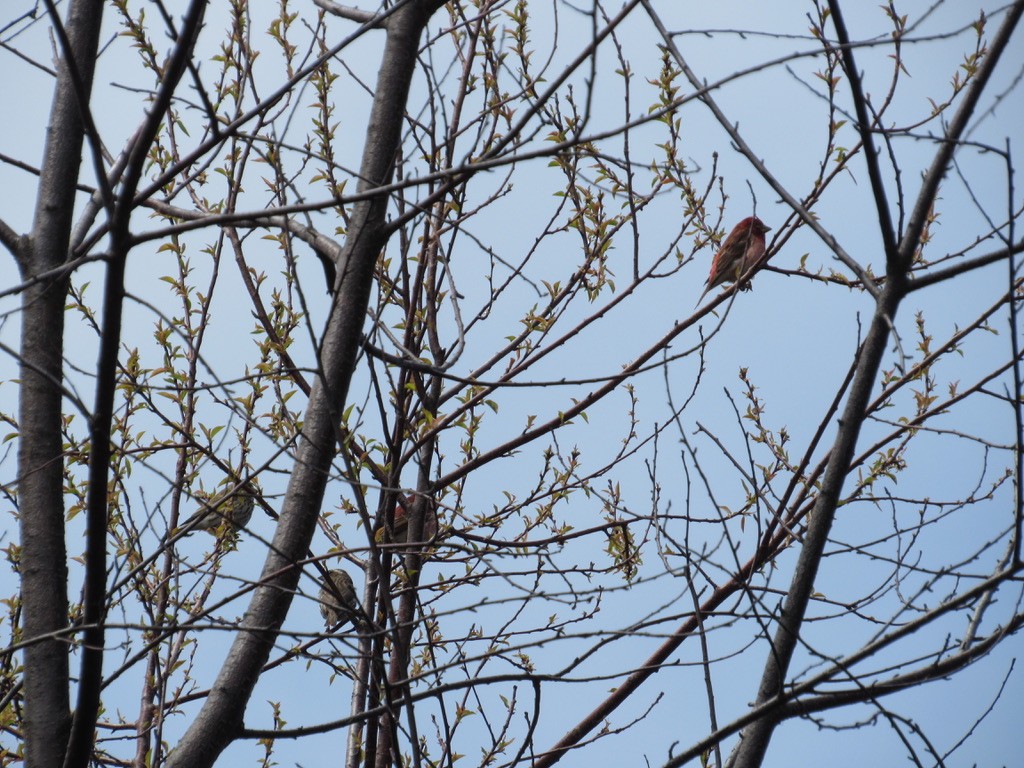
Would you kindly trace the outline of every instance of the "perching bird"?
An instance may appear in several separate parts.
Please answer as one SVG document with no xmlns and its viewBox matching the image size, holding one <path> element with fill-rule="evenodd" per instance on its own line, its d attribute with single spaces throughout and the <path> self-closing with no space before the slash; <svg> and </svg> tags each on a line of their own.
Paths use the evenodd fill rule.
<svg viewBox="0 0 1024 768">
<path fill-rule="evenodd" d="M 350 622 L 355 626 L 360 626 L 362 613 L 352 579 L 346 571 L 339 569 L 331 569 L 329 575 L 333 590 L 326 583 L 321 587 L 318 597 L 321 613 L 324 618 L 328 629 Z M 339 605 L 339 596 L 341 601 Z"/>
<path fill-rule="evenodd" d="M 414 495 L 400 497 L 394 512 L 393 521 L 394 543 L 408 544 L 409 526 L 409 516 L 417 499 Z M 425 509 L 422 531 L 422 535 L 418 538 L 419 542 L 429 542 L 436 536 L 438 529 L 438 521 L 436 508 L 431 499 L 423 498 Z M 387 540 L 386 531 L 383 527 L 377 531 L 377 540 L 382 542 Z"/>
<path fill-rule="evenodd" d="M 222 530 L 229 530 L 234 532 L 248 524 L 254 511 L 256 490 L 250 486 L 242 486 L 226 497 L 221 497 L 205 502 L 202 507 L 179 527 L 190 532 L 194 530 L 205 530 L 215 535 Z"/>
<path fill-rule="evenodd" d="M 748 217 L 739 222 L 725 239 L 714 258 L 705 289 L 698 300 L 697 305 L 710 290 L 725 283 L 734 282 L 761 260 L 765 253 L 765 233 L 771 230 L 758 217 Z"/>
</svg>

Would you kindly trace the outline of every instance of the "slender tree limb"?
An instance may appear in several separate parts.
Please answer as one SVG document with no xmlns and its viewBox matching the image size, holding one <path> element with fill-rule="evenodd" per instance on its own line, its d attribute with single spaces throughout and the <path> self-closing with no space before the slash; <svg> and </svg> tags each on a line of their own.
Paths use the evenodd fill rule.
<svg viewBox="0 0 1024 768">
<path fill-rule="evenodd" d="M 969 259 L 942 269 L 932 271 L 912 279 L 908 287 L 908 293 L 938 284 L 983 267 L 1005 260 L 1012 261 L 1012 257 L 1024 252 L 1024 240 L 999 250 Z"/>
<path fill-rule="evenodd" d="M 888 198 L 878 161 L 879 153 L 874 141 L 873 122 L 868 113 L 870 105 L 864 92 L 861 77 L 854 58 L 854 50 L 849 37 L 838 0 L 829 0 L 828 4 L 844 62 L 844 67 L 851 90 L 851 96 L 857 118 L 856 127 L 860 136 L 878 218 L 879 228 L 888 264 L 894 262 L 896 254 L 897 238 L 889 208 Z"/>
<path fill-rule="evenodd" d="M 948 171 L 952 156 L 957 149 L 977 105 L 986 88 L 997 63 L 1007 47 L 1024 11 L 1024 0 L 1017 0 L 1006 10 L 1006 16 L 988 47 L 988 53 L 982 60 L 971 84 L 966 90 L 961 103 L 947 127 L 937 152 L 924 178 L 914 207 L 909 218 L 899 249 L 900 256 L 904 262 L 901 266 L 904 272 L 909 268 L 939 188 Z"/>
<path fill-rule="evenodd" d="M 24 242 L 21 236 L 15 231 L 4 221 L 0 219 L 0 244 L 7 248 L 11 252 L 20 268 L 24 270 L 22 250 L 24 250 Z"/>
<path fill-rule="evenodd" d="M 362 24 L 368 24 L 372 23 L 376 26 L 386 26 L 387 21 L 377 21 L 378 14 L 360 9 L 355 7 L 342 5 L 331 0 L 313 0 L 314 4 L 328 13 L 349 20 Z"/>
</svg>

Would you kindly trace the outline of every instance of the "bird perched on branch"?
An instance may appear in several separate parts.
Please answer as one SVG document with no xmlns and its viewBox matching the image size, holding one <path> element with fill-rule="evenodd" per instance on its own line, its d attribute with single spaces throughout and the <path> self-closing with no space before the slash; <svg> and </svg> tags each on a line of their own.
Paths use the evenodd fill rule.
<svg viewBox="0 0 1024 768">
<path fill-rule="evenodd" d="M 184 522 L 179 528 L 187 529 L 189 533 L 194 530 L 205 530 L 216 536 L 222 532 L 236 532 L 250 521 L 255 505 L 255 499 L 258 494 L 256 488 L 250 485 L 243 485 L 230 492 L 203 502 L 203 506 Z"/>
<path fill-rule="evenodd" d="M 766 251 L 765 234 L 771 230 L 758 217 L 747 217 L 736 225 L 723 242 L 714 258 L 705 289 L 698 300 L 697 305 L 710 290 L 725 283 L 734 282 L 760 262 Z M 749 288 L 749 284 L 741 287 L 742 291 Z"/>
<path fill-rule="evenodd" d="M 413 543 L 425 543 L 431 541 L 438 533 L 438 520 L 436 508 L 432 500 L 422 496 L 408 495 L 400 497 L 394 511 L 392 528 L 393 534 L 393 540 L 388 538 L 386 529 L 383 525 L 377 530 L 376 537 L 377 541 L 383 543 L 397 543 L 404 544 L 409 543 L 409 519 L 417 503 L 421 503 L 424 507 L 424 514 L 422 532 Z"/>
<path fill-rule="evenodd" d="M 353 580 L 347 572 L 341 569 L 333 569 L 329 571 L 330 585 L 325 582 L 321 588 L 318 597 L 320 604 L 320 610 L 328 629 L 350 622 L 357 627 L 362 623 L 362 611 L 355 590 Z"/>
</svg>

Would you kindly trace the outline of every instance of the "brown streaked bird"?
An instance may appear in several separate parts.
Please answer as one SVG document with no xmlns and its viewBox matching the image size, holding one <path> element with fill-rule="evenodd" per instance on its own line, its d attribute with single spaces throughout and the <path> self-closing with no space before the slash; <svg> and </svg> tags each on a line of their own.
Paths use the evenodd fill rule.
<svg viewBox="0 0 1024 768">
<path fill-rule="evenodd" d="M 186 520 L 180 527 L 190 533 L 194 530 L 203 530 L 215 535 L 222 531 L 236 532 L 248 524 L 252 516 L 258 491 L 252 486 L 242 486 L 233 492 L 204 502 L 202 507 Z"/>
<path fill-rule="evenodd" d="M 318 595 L 320 610 L 328 629 L 351 622 L 356 627 L 360 626 L 362 613 L 356 593 L 353 581 L 349 574 L 341 569 L 331 569 L 329 575 L 333 590 L 325 583 L 321 588 Z"/>
</svg>

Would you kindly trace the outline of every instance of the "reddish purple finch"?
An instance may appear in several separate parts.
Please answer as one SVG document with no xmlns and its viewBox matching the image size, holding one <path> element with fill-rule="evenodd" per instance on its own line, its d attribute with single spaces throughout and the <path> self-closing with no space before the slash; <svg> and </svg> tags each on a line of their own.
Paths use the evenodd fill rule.
<svg viewBox="0 0 1024 768">
<path fill-rule="evenodd" d="M 417 496 L 409 495 L 399 498 L 394 512 L 393 523 L 394 543 L 409 543 L 409 516 L 413 510 L 413 506 L 417 503 Z M 432 500 L 421 497 L 424 508 L 424 514 L 422 532 L 419 543 L 429 542 L 436 536 L 438 529 L 438 521 L 436 508 Z M 385 528 L 381 527 L 376 533 L 376 537 L 379 542 L 387 542 L 387 534 Z"/>
<path fill-rule="evenodd" d="M 765 253 L 765 233 L 771 230 L 758 217 L 748 217 L 739 222 L 728 235 L 715 255 L 705 289 L 698 300 L 698 304 L 710 290 L 725 283 L 734 282 L 760 262 Z"/>
</svg>

